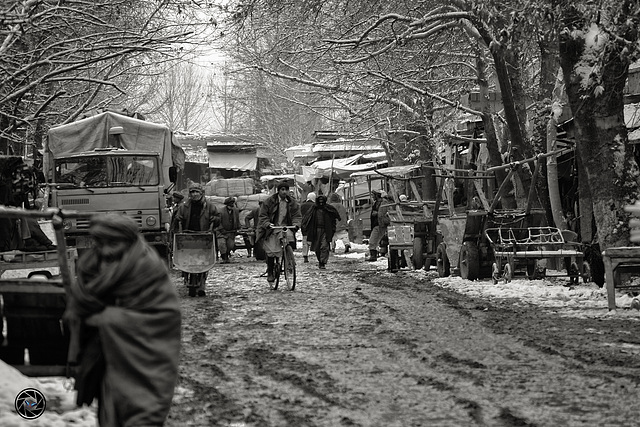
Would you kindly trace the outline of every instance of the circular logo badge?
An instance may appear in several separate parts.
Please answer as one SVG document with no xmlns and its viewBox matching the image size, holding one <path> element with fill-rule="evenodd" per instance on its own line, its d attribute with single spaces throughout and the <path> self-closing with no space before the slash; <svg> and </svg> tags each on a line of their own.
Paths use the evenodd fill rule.
<svg viewBox="0 0 640 427">
<path fill-rule="evenodd" d="M 14 405 L 17 412 L 23 419 L 35 419 L 41 416 L 44 412 L 46 408 L 46 400 L 44 395 L 39 390 L 31 388 L 20 391 L 16 397 Z"/>
</svg>

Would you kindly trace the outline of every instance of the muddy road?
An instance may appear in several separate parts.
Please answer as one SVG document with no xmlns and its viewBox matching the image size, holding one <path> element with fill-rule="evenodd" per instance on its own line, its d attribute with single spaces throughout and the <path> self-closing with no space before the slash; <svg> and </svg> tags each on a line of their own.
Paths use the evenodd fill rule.
<svg viewBox="0 0 640 427">
<path fill-rule="evenodd" d="M 177 272 L 173 272 L 183 309 L 183 347 L 179 381 L 167 426 L 636 426 L 640 419 L 640 335 L 637 321 L 617 317 L 577 318 L 561 309 L 550 310 L 519 300 L 469 297 L 437 285 L 435 271 L 403 271 L 389 274 L 381 263 L 364 263 L 364 252 L 357 257 L 332 256 L 326 270 L 319 270 L 316 263 L 303 264 L 298 250 L 298 286 L 295 292 L 270 291 L 264 277 L 265 263 L 235 257 L 232 264 L 217 265 L 209 275 L 206 298 L 189 298 Z"/>
</svg>

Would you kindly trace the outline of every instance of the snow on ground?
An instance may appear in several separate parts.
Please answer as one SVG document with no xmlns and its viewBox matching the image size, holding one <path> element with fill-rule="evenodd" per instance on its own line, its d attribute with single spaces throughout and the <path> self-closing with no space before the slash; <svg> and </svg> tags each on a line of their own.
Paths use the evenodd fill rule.
<svg viewBox="0 0 640 427">
<path fill-rule="evenodd" d="M 420 281 L 428 281 L 432 284 L 474 297 L 481 297 L 496 300 L 509 299 L 516 304 L 520 301 L 554 311 L 560 316 L 591 318 L 623 318 L 633 320 L 640 320 L 640 310 L 629 309 L 633 297 L 623 292 L 616 292 L 617 310 L 608 311 L 606 289 L 591 283 L 585 284 L 581 282 L 576 286 L 567 287 L 568 277 L 548 277 L 542 280 L 529 280 L 525 278 L 516 278 L 509 283 L 502 281 L 494 285 L 490 279 L 470 281 L 455 277 L 439 278 L 433 267 L 429 271 L 421 270 L 402 270 L 396 274 L 387 271 L 387 257 L 379 257 L 377 261 L 366 264 L 376 268 L 379 274 L 393 274 L 410 275 Z M 80 427 L 97 425 L 95 404 L 90 408 L 76 408 L 75 403 L 75 392 L 68 390 L 67 380 L 61 377 L 31 378 L 23 376 L 20 372 L 0 361 L 0 426 L 7 427 L 54 427 L 71 425 Z M 24 388 L 36 388 L 44 394 L 47 401 L 47 409 L 41 417 L 35 420 L 23 420 L 14 409 L 15 396 Z M 338 241 L 334 256 L 364 261 L 364 254 L 369 251 L 365 244 L 351 244 L 351 251 L 345 255 L 343 242 Z M 240 251 L 236 256 L 241 257 L 245 251 Z M 549 274 L 558 273 L 549 270 Z"/>
<path fill-rule="evenodd" d="M 26 377 L 14 368 L 0 360 L 0 427 L 65 427 L 71 425 L 78 427 L 94 427 L 97 425 L 96 406 L 77 408 L 75 404 L 76 393 L 66 389 L 67 383 L 66 378 L 56 377 L 34 378 Z M 46 409 L 42 416 L 33 420 L 24 419 L 19 416 L 14 406 L 15 399 L 19 392 L 28 388 L 34 388 L 38 390 L 46 397 Z"/>
</svg>

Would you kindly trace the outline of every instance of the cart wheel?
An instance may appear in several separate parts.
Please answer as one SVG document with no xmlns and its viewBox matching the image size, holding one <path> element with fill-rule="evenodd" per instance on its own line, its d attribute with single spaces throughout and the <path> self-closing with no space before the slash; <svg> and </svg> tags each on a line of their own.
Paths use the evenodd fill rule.
<svg viewBox="0 0 640 427">
<path fill-rule="evenodd" d="M 412 263 L 415 270 L 421 269 L 424 265 L 423 246 L 423 239 L 418 237 L 413 239 L 413 248 Z"/>
<path fill-rule="evenodd" d="M 450 265 L 448 257 L 446 251 L 446 243 L 442 243 L 437 247 L 436 258 L 436 264 L 439 277 L 448 277 L 450 274 Z"/>
<path fill-rule="evenodd" d="M 494 285 L 497 284 L 501 277 L 500 272 L 500 270 L 497 263 L 494 262 L 492 266 L 492 280 Z"/>
<path fill-rule="evenodd" d="M 536 260 L 534 259 L 527 259 L 526 269 L 527 275 L 528 280 L 533 280 L 537 278 L 536 275 Z"/>
<path fill-rule="evenodd" d="M 583 283 L 588 283 L 592 281 L 590 264 L 584 260 L 583 265 L 583 274 L 582 272 Z"/>
<path fill-rule="evenodd" d="M 572 262 L 569 269 L 568 273 L 570 277 L 570 284 L 573 285 L 578 285 L 578 280 L 580 276 L 580 274 L 577 263 L 576 262 Z"/>
<path fill-rule="evenodd" d="M 510 263 L 506 263 L 504 267 L 504 272 L 503 276 L 505 280 L 505 283 L 509 283 L 511 282 L 513 273 L 512 268 Z"/>
<path fill-rule="evenodd" d="M 478 246 L 473 242 L 467 241 L 462 244 L 460 255 L 460 274 L 463 279 L 474 280 L 479 277 L 479 271 L 480 267 Z"/>
<path fill-rule="evenodd" d="M 388 263 L 388 267 L 389 271 L 394 273 L 398 271 L 400 262 L 399 261 L 399 251 L 394 249 L 390 249 L 389 252 Z"/>
</svg>

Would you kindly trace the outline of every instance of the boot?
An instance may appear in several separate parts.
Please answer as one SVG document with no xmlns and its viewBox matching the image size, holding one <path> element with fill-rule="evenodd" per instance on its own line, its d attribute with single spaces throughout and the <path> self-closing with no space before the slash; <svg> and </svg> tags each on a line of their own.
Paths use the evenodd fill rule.
<svg viewBox="0 0 640 427">
<path fill-rule="evenodd" d="M 377 250 L 370 250 L 370 253 L 369 258 L 366 258 L 366 261 L 372 262 L 377 261 L 377 258 L 378 254 Z"/>
<path fill-rule="evenodd" d="M 351 248 L 349 244 L 347 244 L 346 246 L 345 244 L 345 249 L 344 253 L 347 254 L 345 253 L 349 253 L 350 249 Z"/>
<path fill-rule="evenodd" d="M 308 256 L 303 256 L 303 261 L 304 263 L 308 263 L 309 261 Z"/>
<path fill-rule="evenodd" d="M 251 248 L 247 248 L 247 255 L 249 259 L 252 255 L 252 250 Z"/>
<path fill-rule="evenodd" d="M 225 264 L 229 263 L 229 258 L 228 254 L 223 254 L 222 257 L 222 261 L 223 259 L 222 263 Z"/>
<path fill-rule="evenodd" d="M 275 281 L 274 271 L 275 263 L 275 258 L 273 257 L 268 257 L 267 260 L 267 281 L 271 283 Z"/>
</svg>

